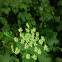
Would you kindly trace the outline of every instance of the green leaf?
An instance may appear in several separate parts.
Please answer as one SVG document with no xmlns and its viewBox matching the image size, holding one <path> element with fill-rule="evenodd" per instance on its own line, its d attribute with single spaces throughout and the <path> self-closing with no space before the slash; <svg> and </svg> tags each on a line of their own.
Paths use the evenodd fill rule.
<svg viewBox="0 0 62 62">
<path fill-rule="evenodd" d="M 20 9 L 24 9 L 27 10 L 28 9 L 28 5 L 27 5 L 23 3 L 20 4 Z"/>
<path fill-rule="evenodd" d="M 17 8 L 12 8 L 12 10 L 14 13 L 14 14 L 18 13 L 19 9 Z"/>
<path fill-rule="evenodd" d="M 57 57 L 55 61 L 56 62 L 62 62 L 62 58 L 58 57 Z"/>
<path fill-rule="evenodd" d="M 59 0 L 58 5 L 61 5 L 62 7 L 62 0 Z"/>
<path fill-rule="evenodd" d="M 60 22 L 60 16 L 56 17 L 54 17 L 56 22 Z"/>
<path fill-rule="evenodd" d="M 0 62 L 9 62 L 9 58 L 10 59 L 8 54 L 4 55 L 0 55 Z"/>
<path fill-rule="evenodd" d="M 15 62 L 13 61 L 18 62 L 19 62 L 19 59 L 13 56 L 10 57 L 10 62 Z"/>
<path fill-rule="evenodd" d="M 53 46 L 55 44 L 56 46 L 59 42 L 59 40 L 57 38 L 57 32 L 49 31 L 49 32 L 46 38 L 47 43 L 49 46 Z"/>
<path fill-rule="evenodd" d="M 41 55 L 38 55 L 38 58 L 39 62 L 47 62 L 45 61 L 50 62 L 51 62 L 51 58 L 42 53 Z"/>
</svg>

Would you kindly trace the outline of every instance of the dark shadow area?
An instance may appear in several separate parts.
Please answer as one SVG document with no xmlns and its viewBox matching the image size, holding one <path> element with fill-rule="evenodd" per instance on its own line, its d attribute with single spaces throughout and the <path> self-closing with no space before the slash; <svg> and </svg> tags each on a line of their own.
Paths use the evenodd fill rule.
<svg viewBox="0 0 62 62">
<path fill-rule="evenodd" d="M 13 23 L 17 22 L 17 15 L 15 15 L 11 10 L 7 18 L 9 24 L 15 24 Z"/>
<path fill-rule="evenodd" d="M 50 0 L 50 5 L 56 8 L 57 8 L 57 2 L 60 0 Z"/>
</svg>

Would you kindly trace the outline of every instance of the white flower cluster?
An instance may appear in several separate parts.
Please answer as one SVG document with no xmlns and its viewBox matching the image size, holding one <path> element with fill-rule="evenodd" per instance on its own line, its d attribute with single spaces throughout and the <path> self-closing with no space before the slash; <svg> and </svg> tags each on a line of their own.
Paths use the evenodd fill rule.
<svg viewBox="0 0 62 62">
<path fill-rule="evenodd" d="M 21 39 L 21 42 L 20 42 L 21 44 L 25 44 L 25 47 L 24 48 L 27 49 L 28 47 L 32 47 L 33 44 L 35 46 L 37 45 L 37 42 L 42 45 L 45 40 L 44 37 L 42 36 L 41 39 L 39 40 L 39 32 L 36 32 L 36 29 L 34 28 L 33 29 L 29 30 L 29 24 L 28 23 L 26 23 L 27 28 L 25 30 L 26 30 L 26 33 L 24 34 L 24 33 L 22 33 L 23 30 L 22 30 L 22 28 L 18 29 L 19 32 L 20 32 L 20 36 L 22 39 Z M 38 41 L 39 41 L 39 42 Z"/>
<path fill-rule="evenodd" d="M 24 49 L 28 49 L 30 47 L 34 47 L 33 51 L 39 54 L 43 53 L 42 52 L 40 48 L 37 48 L 38 44 L 39 45 L 43 46 L 42 45 L 45 41 L 45 39 L 42 35 L 40 40 L 39 38 L 39 32 L 36 32 L 36 29 L 34 28 L 30 30 L 29 28 L 29 24 L 27 22 L 26 24 L 27 28 L 25 29 L 26 31 L 26 33 L 21 32 L 24 30 L 21 28 L 20 28 L 17 30 L 21 33 L 20 34 L 21 39 L 20 44 L 24 45 Z M 26 54 L 26 58 L 28 59 L 33 58 L 35 60 L 37 60 L 37 56 L 35 54 L 32 56 L 29 55 L 31 54 Z M 20 49 L 16 48 L 15 51 L 16 54 L 20 52 Z M 46 50 L 47 52 L 48 48 L 45 44 L 44 49 L 45 50 Z M 16 42 L 18 42 L 18 38 L 15 37 L 14 40 Z"/>
<path fill-rule="evenodd" d="M 34 28 L 30 30 L 32 31 L 29 30 L 29 26 L 27 22 L 26 24 L 27 28 L 26 29 L 25 28 L 26 32 L 25 34 L 21 32 L 23 31 L 22 28 L 18 29 L 18 30 L 20 33 L 20 37 L 22 38 L 20 43 L 23 44 L 25 44 L 24 48 L 27 49 L 28 47 L 32 47 L 32 45 L 36 46 L 38 44 L 35 42 L 39 40 L 38 35 L 39 37 L 39 33 L 37 31 L 36 36 L 36 38 L 34 32 L 37 30 Z"/>
</svg>

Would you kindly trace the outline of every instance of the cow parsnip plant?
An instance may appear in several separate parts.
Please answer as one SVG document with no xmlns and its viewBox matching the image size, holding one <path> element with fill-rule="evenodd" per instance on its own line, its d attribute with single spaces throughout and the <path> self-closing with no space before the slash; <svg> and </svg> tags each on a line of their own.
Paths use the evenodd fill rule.
<svg viewBox="0 0 62 62">
<path fill-rule="evenodd" d="M 51 0 L 0 0 L 0 58 L 1 62 L 5 62 L 5 60 L 7 60 L 6 62 L 8 61 L 9 62 L 9 61 L 12 62 L 23 62 L 21 61 L 26 62 L 24 61 L 29 62 L 51 62 L 51 61 L 53 62 L 53 58 L 52 61 L 50 57 L 54 58 L 55 61 L 55 53 L 58 53 L 56 52 L 61 50 L 62 52 L 62 48 L 61 46 L 62 42 L 61 38 L 62 40 L 62 17 L 61 19 L 62 15 L 62 0 L 53 0 L 55 1 Z M 35 27 L 35 26 L 37 27 L 32 29 L 30 28 Z M 26 23 L 29 23 L 29 25 L 27 24 Z M 27 26 L 26 30 L 25 28 Z M 50 52 L 52 54 L 49 54 Z M 26 25 L 25 27 L 25 23 Z M 45 40 L 44 38 L 45 36 Z M 60 45 L 59 43 L 60 41 Z M 49 53 L 47 53 L 48 51 Z M 7 57 L 8 55 L 8 59 Z M 21 27 L 23 28 L 20 28 Z M 19 35 L 21 36 L 18 36 Z"/>
<path fill-rule="evenodd" d="M 19 54 L 19 53 L 22 54 L 22 58 L 23 58 L 22 61 L 24 60 L 24 58 L 29 59 L 28 61 L 32 59 L 37 60 L 38 57 L 38 55 L 41 55 L 43 53 L 43 50 L 47 52 L 49 52 L 48 46 L 45 44 L 45 39 L 44 36 L 41 36 L 41 38 L 39 38 L 39 32 L 36 32 L 36 28 L 33 27 L 31 30 L 28 23 L 26 23 L 26 26 L 27 28 L 25 28 L 25 30 L 26 32 L 24 34 L 23 29 L 21 28 L 18 29 L 19 32 L 20 32 L 20 37 L 19 38 L 16 37 L 14 38 L 14 41 L 16 44 L 14 51 L 13 51 L 13 48 L 11 48 L 14 54 L 15 53 L 16 55 Z M 43 45 L 44 44 L 44 46 Z M 44 49 L 42 50 L 42 49 Z"/>
</svg>

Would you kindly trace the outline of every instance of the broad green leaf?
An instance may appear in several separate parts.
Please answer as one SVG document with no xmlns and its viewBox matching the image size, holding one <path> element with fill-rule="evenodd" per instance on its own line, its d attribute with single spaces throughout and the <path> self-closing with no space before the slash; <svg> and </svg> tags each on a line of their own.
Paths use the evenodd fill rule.
<svg viewBox="0 0 62 62">
<path fill-rule="evenodd" d="M 0 55 L 0 62 L 9 62 L 10 58 L 9 55 L 5 54 L 7 55 Z"/>
</svg>

